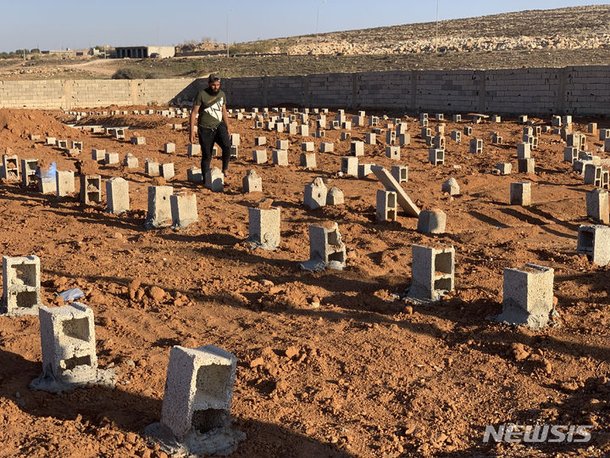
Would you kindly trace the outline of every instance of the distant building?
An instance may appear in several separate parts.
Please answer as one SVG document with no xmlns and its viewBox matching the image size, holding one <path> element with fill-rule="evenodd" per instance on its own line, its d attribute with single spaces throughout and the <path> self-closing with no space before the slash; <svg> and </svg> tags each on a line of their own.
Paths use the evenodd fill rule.
<svg viewBox="0 0 610 458">
<path fill-rule="evenodd" d="M 135 46 L 131 47 L 115 47 L 115 58 L 147 58 L 151 57 L 156 58 L 166 58 L 175 56 L 175 46 Z"/>
</svg>

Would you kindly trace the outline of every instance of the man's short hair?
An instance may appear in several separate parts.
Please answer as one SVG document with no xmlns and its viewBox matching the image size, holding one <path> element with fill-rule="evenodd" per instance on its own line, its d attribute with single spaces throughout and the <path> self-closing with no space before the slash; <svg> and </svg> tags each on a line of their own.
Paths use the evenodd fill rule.
<svg viewBox="0 0 610 458">
<path fill-rule="evenodd" d="M 216 74 L 210 74 L 208 78 L 208 83 L 211 83 L 217 81 L 221 81 L 221 78 Z"/>
</svg>

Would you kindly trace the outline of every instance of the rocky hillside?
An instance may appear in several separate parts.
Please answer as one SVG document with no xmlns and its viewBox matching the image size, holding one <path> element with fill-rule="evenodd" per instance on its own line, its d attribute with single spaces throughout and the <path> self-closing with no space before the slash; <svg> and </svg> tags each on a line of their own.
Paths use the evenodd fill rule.
<svg viewBox="0 0 610 458">
<path fill-rule="evenodd" d="M 348 55 L 377 54 L 414 54 L 435 52 L 452 53 L 523 50 L 610 49 L 610 4 L 547 10 L 535 10 L 471 18 L 425 23 L 385 27 L 265 40 L 238 44 L 232 48 L 236 52 L 249 53 L 253 52 L 321 55 L 333 54 Z"/>
</svg>

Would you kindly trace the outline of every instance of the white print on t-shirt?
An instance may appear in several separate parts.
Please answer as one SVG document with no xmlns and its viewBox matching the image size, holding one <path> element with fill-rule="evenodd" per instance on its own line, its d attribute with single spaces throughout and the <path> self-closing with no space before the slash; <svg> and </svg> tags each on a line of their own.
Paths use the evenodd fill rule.
<svg viewBox="0 0 610 458">
<path fill-rule="evenodd" d="M 222 121 L 222 108 L 224 104 L 224 101 L 222 97 L 218 100 L 219 101 L 208 107 L 203 110 L 214 118 L 219 121 Z"/>
</svg>

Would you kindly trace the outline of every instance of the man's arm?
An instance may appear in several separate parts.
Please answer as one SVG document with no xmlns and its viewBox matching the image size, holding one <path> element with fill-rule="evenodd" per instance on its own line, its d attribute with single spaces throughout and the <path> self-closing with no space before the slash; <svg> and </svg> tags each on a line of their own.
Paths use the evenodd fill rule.
<svg viewBox="0 0 610 458">
<path fill-rule="evenodd" d="M 225 124 L 227 128 L 227 131 L 229 131 L 229 118 L 228 113 L 226 109 L 226 105 L 223 105 L 222 110 L 222 115 L 223 121 Z"/>
<path fill-rule="evenodd" d="M 196 133 L 195 129 L 196 125 L 197 117 L 199 111 L 200 105 L 196 105 L 195 102 L 192 107 L 190 118 L 189 131 L 190 137 L 189 137 L 191 145 L 197 143 L 196 138 Z"/>
</svg>

